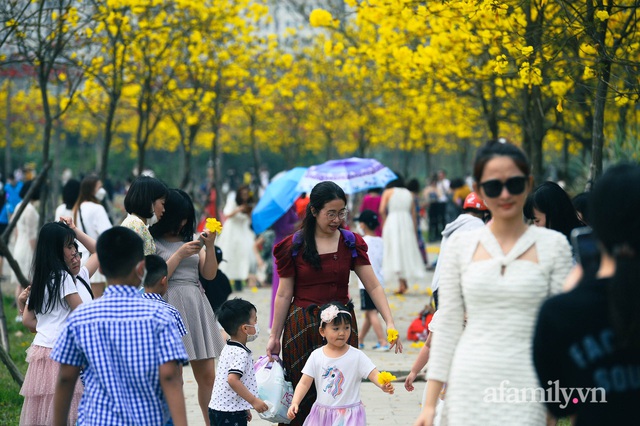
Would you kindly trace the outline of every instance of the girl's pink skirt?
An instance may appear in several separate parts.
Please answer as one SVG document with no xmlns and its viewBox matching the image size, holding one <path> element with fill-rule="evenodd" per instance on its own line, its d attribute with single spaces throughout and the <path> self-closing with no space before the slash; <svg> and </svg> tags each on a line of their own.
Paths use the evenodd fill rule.
<svg viewBox="0 0 640 426">
<path fill-rule="evenodd" d="M 328 406 L 314 403 L 312 407 L 309 415 L 302 426 L 315 426 L 319 425 L 326 426 L 366 426 L 366 415 L 363 403 L 359 403 L 346 406 Z"/>
<path fill-rule="evenodd" d="M 60 364 L 50 358 L 51 348 L 32 345 L 27 351 L 26 360 L 29 364 L 20 393 L 24 398 L 19 425 L 30 426 L 53 425 L 53 402 L 58 372 Z M 78 417 L 78 408 L 82 394 L 83 388 L 80 380 L 77 380 L 69 413 L 68 425 L 74 425 Z"/>
</svg>

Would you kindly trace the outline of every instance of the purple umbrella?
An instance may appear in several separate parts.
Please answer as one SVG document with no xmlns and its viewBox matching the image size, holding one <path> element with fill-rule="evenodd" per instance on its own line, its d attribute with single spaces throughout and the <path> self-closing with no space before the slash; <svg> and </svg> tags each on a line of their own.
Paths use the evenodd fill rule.
<svg viewBox="0 0 640 426">
<path fill-rule="evenodd" d="M 352 158 L 328 161 L 322 164 L 310 167 L 302 177 L 296 189 L 303 192 L 310 192 L 317 183 L 324 181 L 333 181 L 343 189 L 347 194 L 351 194 L 363 191 L 372 188 L 383 187 L 389 182 L 397 178 L 397 177 L 390 169 L 374 159 L 352 157 Z"/>
</svg>

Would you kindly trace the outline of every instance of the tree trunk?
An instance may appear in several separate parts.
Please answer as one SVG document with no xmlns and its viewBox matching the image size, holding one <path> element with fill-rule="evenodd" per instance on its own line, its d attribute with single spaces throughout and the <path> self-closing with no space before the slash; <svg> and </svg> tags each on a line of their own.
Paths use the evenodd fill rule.
<svg viewBox="0 0 640 426">
<path fill-rule="evenodd" d="M 4 165 L 5 173 L 4 180 L 6 181 L 8 177 L 13 172 L 12 163 L 12 158 L 11 147 L 12 143 L 11 126 L 12 117 L 11 114 L 11 91 L 12 87 L 11 80 L 10 77 L 7 81 L 6 106 L 5 127 L 5 137 L 6 143 L 5 148 Z"/>
<path fill-rule="evenodd" d="M 595 41 L 598 45 L 599 62 L 598 66 L 599 76 L 596 88 L 593 110 L 592 147 L 592 160 L 590 166 L 590 181 L 594 182 L 602 175 L 603 166 L 604 130 L 605 111 L 608 89 L 610 78 L 612 62 L 609 58 L 606 46 L 607 22 L 594 23 L 595 27 L 594 37 Z M 602 6 L 601 1 L 597 6 Z M 615 47 L 613 51 L 615 55 Z"/>
<path fill-rule="evenodd" d="M 43 111 L 45 122 L 43 133 L 42 160 L 43 165 L 49 162 L 51 136 L 53 120 L 48 99 L 48 75 L 44 75 L 44 71 L 41 64 L 39 71 L 39 83 L 43 107 Z M 39 212 L 40 216 L 39 221 L 39 227 L 43 226 L 45 221 L 47 202 L 49 194 L 47 181 L 45 180 L 41 186 L 40 195 L 40 201 Z"/>
<path fill-rule="evenodd" d="M 364 126 L 360 126 L 358 132 L 358 154 L 361 158 L 365 158 L 366 156 L 367 137 L 366 130 Z"/>
<path fill-rule="evenodd" d="M 106 122 L 105 121 L 104 137 L 101 155 L 101 160 L 100 177 L 103 182 L 107 179 L 108 173 L 108 162 L 110 146 L 112 139 L 113 124 L 118 100 L 112 96 L 110 96 L 109 109 L 108 107 Z"/>
<path fill-rule="evenodd" d="M 606 99 L 610 77 L 611 65 L 610 61 L 603 58 L 602 75 L 597 84 L 594 105 L 593 129 L 592 138 L 592 161 L 590 167 L 590 180 L 595 182 L 602 174 L 603 166 L 604 128 L 605 115 Z"/>
<path fill-rule="evenodd" d="M 181 189 L 187 191 L 188 187 L 191 182 L 191 173 L 192 148 L 194 145 L 196 137 L 200 127 L 199 125 L 190 125 L 189 128 L 189 134 L 186 147 L 184 145 L 184 173 L 183 178 L 181 184 Z"/>
<path fill-rule="evenodd" d="M 333 136 L 331 131 L 327 129 L 324 130 L 325 138 L 325 157 L 326 161 L 327 161 L 331 160 L 332 156 L 333 148 Z"/>
<path fill-rule="evenodd" d="M 256 128 L 257 124 L 256 113 L 252 112 L 250 115 L 250 140 L 254 162 L 254 166 L 256 173 L 260 170 L 260 156 L 256 133 Z"/>
</svg>

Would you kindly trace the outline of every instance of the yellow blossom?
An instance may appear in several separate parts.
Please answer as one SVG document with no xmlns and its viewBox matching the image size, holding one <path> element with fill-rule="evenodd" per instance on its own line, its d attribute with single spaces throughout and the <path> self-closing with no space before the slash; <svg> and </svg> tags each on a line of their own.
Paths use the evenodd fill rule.
<svg viewBox="0 0 640 426">
<path fill-rule="evenodd" d="M 220 233 L 222 230 L 222 224 L 215 218 L 207 218 L 206 220 L 205 227 L 208 231 L 212 232 L 216 232 Z"/>
<path fill-rule="evenodd" d="M 397 379 L 397 377 L 392 374 L 391 373 L 386 371 L 381 371 L 383 372 L 380 372 L 377 379 L 379 384 L 384 385 L 385 385 Z"/>
<path fill-rule="evenodd" d="M 399 334 L 397 330 L 395 329 L 388 329 L 387 332 L 387 341 L 390 343 L 394 343 L 398 338 Z"/>
<path fill-rule="evenodd" d="M 596 12 L 595 15 L 600 21 L 605 21 L 610 18 L 608 17 L 610 16 L 607 11 L 603 10 L 600 10 Z"/>
<path fill-rule="evenodd" d="M 309 20 L 310 24 L 314 27 L 322 27 L 331 26 L 333 21 L 333 17 L 332 17 L 331 13 L 323 9 L 315 9 L 311 12 Z"/>
</svg>

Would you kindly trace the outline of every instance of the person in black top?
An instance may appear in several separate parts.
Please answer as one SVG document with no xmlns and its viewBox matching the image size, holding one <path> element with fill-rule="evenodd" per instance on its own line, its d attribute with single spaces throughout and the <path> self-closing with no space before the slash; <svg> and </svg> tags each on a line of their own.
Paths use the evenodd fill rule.
<svg viewBox="0 0 640 426">
<path fill-rule="evenodd" d="M 205 291 L 206 296 L 214 312 L 225 302 L 232 291 L 230 281 L 226 275 L 219 268 L 214 279 L 208 280 L 200 274 L 200 281 Z M 216 258 L 219 265 L 223 260 L 223 254 L 221 249 L 217 246 L 215 246 Z"/>
<path fill-rule="evenodd" d="M 575 425 L 631 424 L 632 420 L 638 421 L 637 405 L 640 400 L 640 214 L 640 165 L 618 165 L 608 170 L 596 184 L 589 202 L 590 221 L 599 244 L 601 255 L 600 267 L 595 277 L 587 277 L 572 291 L 552 298 L 543 305 L 540 311 L 533 344 L 534 362 L 544 394 L 544 400 L 551 414 L 556 417 L 572 416 Z"/>
</svg>

